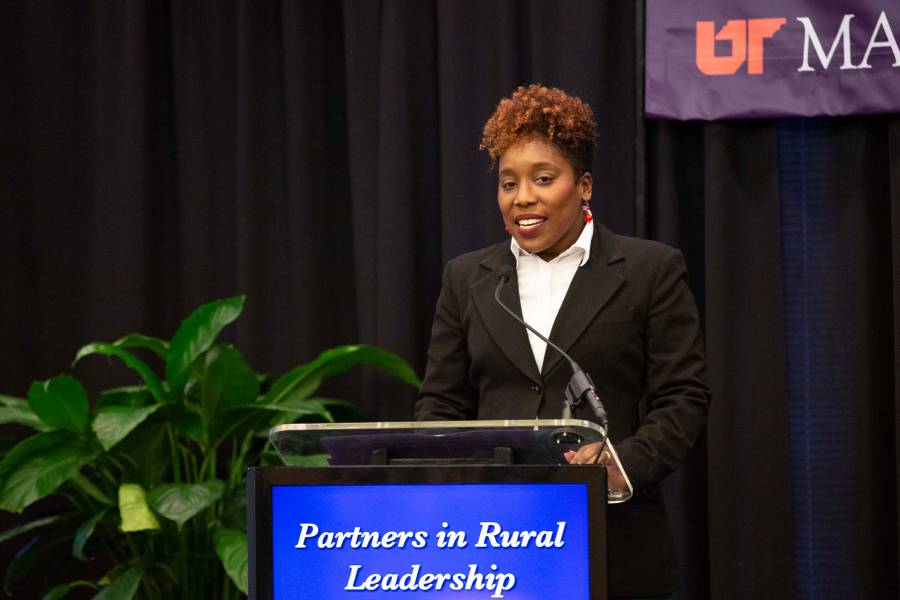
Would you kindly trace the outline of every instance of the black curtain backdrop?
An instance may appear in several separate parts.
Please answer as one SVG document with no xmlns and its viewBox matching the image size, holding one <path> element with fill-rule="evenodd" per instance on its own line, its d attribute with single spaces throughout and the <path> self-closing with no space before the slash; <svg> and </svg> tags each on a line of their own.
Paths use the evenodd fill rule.
<svg viewBox="0 0 900 600">
<path fill-rule="evenodd" d="M 227 333 L 256 369 L 279 373 L 333 345 L 355 342 L 378 344 L 405 356 L 421 374 L 443 262 L 504 237 L 495 202 L 495 177 L 478 145 L 481 127 L 502 96 L 531 81 L 562 87 L 593 105 L 601 130 L 595 169 L 595 215 L 619 233 L 648 235 L 684 250 L 705 326 L 714 402 L 707 435 L 664 486 L 685 573 L 681 599 L 828 597 L 815 580 L 853 566 L 836 587 L 851 597 L 897 597 L 900 397 L 900 118 L 893 116 L 817 120 L 811 142 L 800 120 L 692 123 L 644 121 L 640 111 L 641 4 L 571 0 L 563 2 L 346 0 L 225 2 L 163 2 L 7 2 L 0 4 L 0 220 L 3 233 L 0 274 L 0 391 L 23 396 L 30 381 L 63 372 L 80 345 L 134 331 L 169 337 L 181 319 L 203 301 L 246 292 L 246 313 Z M 415 391 L 366 370 L 331 384 L 329 392 L 358 401 L 364 419 L 408 419 Z M 113 383 L 107 365 L 85 361 L 76 372 L 94 386 Z M 812 244 L 798 234 L 806 223 L 831 233 Z M 816 501 L 839 489 L 833 503 Z M 17 518 L 0 514 L 0 528 Z"/>
</svg>

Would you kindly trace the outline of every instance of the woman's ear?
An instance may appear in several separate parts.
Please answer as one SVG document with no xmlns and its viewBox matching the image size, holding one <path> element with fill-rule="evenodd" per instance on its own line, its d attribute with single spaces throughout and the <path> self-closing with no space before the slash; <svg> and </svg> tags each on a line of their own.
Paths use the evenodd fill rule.
<svg viewBox="0 0 900 600">
<path fill-rule="evenodd" d="M 579 183 L 581 187 L 582 200 L 590 200 L 592 195 L 592 176 L 590 172 L 585 172 L 582 176 Z"/>
</svg>

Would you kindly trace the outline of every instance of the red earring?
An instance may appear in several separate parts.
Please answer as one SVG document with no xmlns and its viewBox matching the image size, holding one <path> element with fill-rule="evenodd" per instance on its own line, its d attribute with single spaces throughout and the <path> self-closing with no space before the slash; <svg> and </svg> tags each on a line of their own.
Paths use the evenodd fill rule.
<svg viewBox="0 0 900 600">
<path fill-rule="evenodd" d="M 582 204 L 583 216 L 585 223 L 590 223 L 593 219 L 592 214 L 588 200 L 584 200 Z"/>
<path fill-rule="evenodd" d="M 504 226 L 504 230 L 506 233 L 510 233 L 510 231 L 508 227 L 509 226 Z"/>
</svg>

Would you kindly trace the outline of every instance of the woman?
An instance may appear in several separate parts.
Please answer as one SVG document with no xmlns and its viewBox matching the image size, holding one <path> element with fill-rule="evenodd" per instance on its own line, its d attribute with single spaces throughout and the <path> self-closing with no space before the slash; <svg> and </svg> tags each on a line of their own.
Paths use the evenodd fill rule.
<svg viewBox="0 0 900 600">
<path fill-rule="evenodd" d="M 658 483 L 679 465 L 703 428 L 710 399 L 696 305 L 687 283 L 682 253 L 656 242 L 616 235 L 593 221 L 589 202 L 593 191 L 590 171 L 597 129 L 589 105 L 557 89 L 530 84 L 502 101 L 485 125 L 482 145 L 498 168 L 497 202 L 511 240 L 452 259 L 446 266 L 434 321 L 426 371 L 416 408 L 416 419 L 436 420 L 559 418 L 570 372 L 567 361 L 502 311 L 493 298 L 499 270 L 509 264 L 515 274 L 500 296 L 526 320 L 564 349 L 591 375 L 609 415 L 609 436 L 636 491 L 633 500 L 608 507 L 609 590 L 613 598 L 653 597 L 672 593 L 680 582 L 668 525 Z M 565 456 L 573 464 L 604 460 L 590 447 Z M 582 409 L 575 418 L 592 419 L 589 410 Z"/>
</svg>

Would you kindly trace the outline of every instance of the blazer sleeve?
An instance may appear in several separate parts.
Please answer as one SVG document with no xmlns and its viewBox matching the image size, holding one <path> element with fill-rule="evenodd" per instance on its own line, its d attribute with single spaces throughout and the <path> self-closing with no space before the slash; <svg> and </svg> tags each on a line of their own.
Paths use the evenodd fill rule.
<svg viewBox="0 0 900 600">
<path fill-rule="evenodd" d="M 650 288 L 646 322 L 645 352 L 646 356 L 645 395 L 640 405 L 640 426 L 632 437 L 619 441 L 616 450 L 637 492 L 656 484 L 681 465 L 688 450 L 695 442 L 705 425 L 711 394 L 706 378 L 704 352 L 696 303 L 688 285 L 686 265 L 682 253 L 670 248 Z"/>
<path fill-rule="evenodd" d="M 454 281 L 454 261 L 449 261 L 445 267 L 443 275 L 443 284 L 436 307 L 427 359 L 426 370 L 415 409 L 415 420 L 471 420 L 477 417 L 478 392 L 471 383 L 469 375 L 471 361 L 465 332 L 462 321 L 461 305 L 456 287 L 462 287 L 464 282 Z"/>
</svg>

